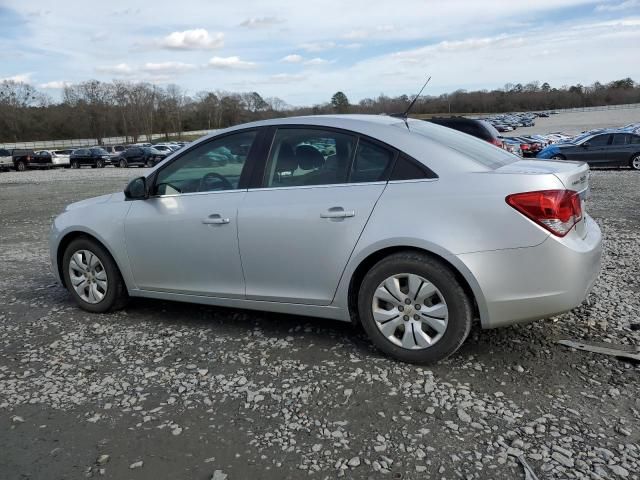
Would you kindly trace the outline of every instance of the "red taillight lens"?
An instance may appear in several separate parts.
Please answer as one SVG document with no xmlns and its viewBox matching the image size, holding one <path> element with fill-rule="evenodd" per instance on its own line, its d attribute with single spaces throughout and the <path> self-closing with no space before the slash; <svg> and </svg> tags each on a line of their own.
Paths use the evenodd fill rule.
<svg viewBox="0 0 640 480">
<path fill-rule="evenodd" d="M 491 141 L 489 142 L 498 147 L 503 148 L 503 142 L 497 138 L 494 138 L 490 140 Z"/>
<path fill-rule="evenodd" d="M 562 237 L 566 235 L 576 223 L 582 219 L 581 201 L 578 192 L 567 190 L 545 190 L 540 191 L 520 193 L 507 196 L 505 201 L 514 208 L 555 235 Z"/>
<path fill-rule="evenodd" d="M 530 145 L 528 144 L 521 144 L 521 149 L 524 150 L 528 150 L 530 149 Z"/>
</svg>

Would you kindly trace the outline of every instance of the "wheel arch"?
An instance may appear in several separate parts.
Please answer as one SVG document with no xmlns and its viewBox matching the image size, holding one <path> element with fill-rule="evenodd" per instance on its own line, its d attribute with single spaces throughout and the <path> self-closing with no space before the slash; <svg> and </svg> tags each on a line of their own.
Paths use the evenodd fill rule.
<svg viewBox="0 0 640 480">
<path fill-rule="evenodd" d="M 360 322 L 357 312 L 357 298 L 360 287 L 365 275 L 376 263 L 390 255 L 402 252 L 411 252 L 426 255 L 438 260 L 450 268 L 473 303 L 474 307 L 474 314 L 480 318 L 482 324 L 486 323 L 488 312 L 484 296 L 476 279 L 463 263 L 454 256 L 444 256 L 425 248 L 406 245 L 395 245 L 382 248 L 370 253 L 359 262 L 351 275 L 348 287 L 348 312 L 352 323 L 356 324 Z"/>
<path fill-rule="evenodd" d="M 633 168 L 632 163 L 634 158 L 635 158 L 638 156 L 640 156 L 640 151 L 638 151 L 634 153 L 629 157 L 628 165 L 632 168 Z"/>
<path fill-rule="evenodd" d="M 71 242 L 79 238 L 85 238 L 95 242 L 103 248 L 111 258 L 118 269 L 125 285 L 128 288 L 125 277 L 122 269 L 113 253 L 106 243 L 102 241 L 96 236 L 86 231 L 75 230 L 67 233 L 62 237 L 58 244 L 56 252 L 56 264 L 58 276 L 62 285 L 66 288 L 65 278 L 63 270 L 63 259 L 65 251 Z"/>
</svg>

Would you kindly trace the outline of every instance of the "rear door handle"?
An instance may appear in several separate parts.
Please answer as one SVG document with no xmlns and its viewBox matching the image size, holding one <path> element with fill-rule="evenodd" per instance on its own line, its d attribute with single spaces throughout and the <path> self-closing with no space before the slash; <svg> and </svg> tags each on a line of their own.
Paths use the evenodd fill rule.
<svg viewBox="0 0 640 480">
<path fill-rule="evenodd" d="M 320 218 L 327 218 L 334 219 L 354 217 L 356 212 L 353 210 L 345 210 L 341 207 L 332 207 L 327 211 L 320 214 Z"/>
<path fill-rule="evenodd" d="M 204 224 L 229 224 L 231 219 L 222 217 L 218 214 L 212 214 L 202 220 L 203 225 Z"/>
</svg>

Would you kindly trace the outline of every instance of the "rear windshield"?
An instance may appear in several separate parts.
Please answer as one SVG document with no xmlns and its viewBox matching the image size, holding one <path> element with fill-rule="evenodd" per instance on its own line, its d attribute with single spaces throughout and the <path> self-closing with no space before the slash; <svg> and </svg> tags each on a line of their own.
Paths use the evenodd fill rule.
<svg viewBox="0 0 640 480">
<path fill-rule="evenodd" d="M 461 133 L 455 130 L 426 122 L 416 120 L 408 122 L 410 131 L 446 146 L 452 149 L 462 153 L 480 164 L 491 169 L 497 169 L 501 167 L 519 161 L 518 157 L 504 150 L 494 146 L 488 142 L 466 134 Z M 406 128 L 404 123 L 394 125 L 400 128 Z"/>
</svg>

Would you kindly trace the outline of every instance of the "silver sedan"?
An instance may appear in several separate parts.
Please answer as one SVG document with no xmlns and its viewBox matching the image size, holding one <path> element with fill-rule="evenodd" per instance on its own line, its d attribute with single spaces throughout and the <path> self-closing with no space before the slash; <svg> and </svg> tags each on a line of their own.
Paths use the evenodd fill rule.
<svg viewBox="0 0 640 480">
<path fill-rule="evenodd" d="M 378 349 L 400 360 L 419 363 L 438 361 L 458 350 L 476 318 L 485 329 L 548 317 L 574 308 L 584 300 L 598 276 L 601 257 L 601 232 L 584 210 L 590 171 L 585 163 L 524 160 L 471 136 L 422 121 L 384 116 L 353 115 L 286 118 L 236 126 L 208 136 L 171 155 L 143 177 L 133 179 L 124 191 L 71 204 L 53 223 L 50 238 L 52 269 L 82 309 L 100 313 L 123 307 L 129 297 L 144 297 L 314 316 L 360 323 Z"/>
</svg>

